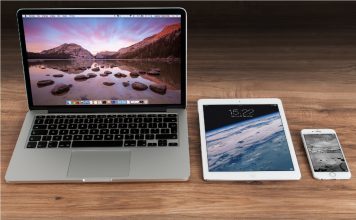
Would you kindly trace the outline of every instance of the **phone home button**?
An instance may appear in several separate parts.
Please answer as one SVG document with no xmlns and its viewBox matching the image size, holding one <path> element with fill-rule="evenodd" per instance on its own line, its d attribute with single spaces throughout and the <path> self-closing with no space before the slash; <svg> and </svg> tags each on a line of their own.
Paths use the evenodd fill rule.
<svg viewBox="0 0 356 220">
<path fill-rule="evenodd" d="M 335 177 L 336 175 L 336 173 L 332 172 L 330 172 L 329 175 L 331 177 Z"/>
</svg>

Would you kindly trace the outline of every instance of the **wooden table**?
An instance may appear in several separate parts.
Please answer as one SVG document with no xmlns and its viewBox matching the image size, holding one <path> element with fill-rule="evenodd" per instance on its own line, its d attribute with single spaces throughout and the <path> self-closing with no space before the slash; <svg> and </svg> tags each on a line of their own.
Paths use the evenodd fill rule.
<svg viewBox="0 0 356 220">
<path fill-rule="evenodd" d="M 188 64 L 188 110 L 191 174 L 189 182 L 85 184 L 6 184 L 3 179 L 27 109 L 16 28 L 13 19 L 6 23 L 2 33 L 2 97 L 1 190 L 2 219 L 31 218 L 100 218 L 109 219 L 117 217 L 139 219 L 151 218 L 156 219 L 196 218 L 213 219 L 243 218 L 282 219 L 334 218 L 356 219 L 356 41 L 355 4 L 312 3 L 306 6 L 296 4 L 290 8 L 283 4 L 231 3 L 222 4 L 212 3 L 215 10 L 212 18 L 209 9 L 201 9 L 203 5 L 196 3 L 181 3 L 190 13 Z M 301 171 L 302 179 L 298 181 L 244 182 L 205 182 L 202 178 L 202 173 L 197 108 L 196 101 L 201 98 L 250 98 L 252 97 L 277 97 L 282 99 Z M 337 131 L 353 175 L 352 180 L 319 181 L 312 178 L 306 156 L 299 135 L 301 128 L 332 128 Z M 7 6 L 8 10 L 3 9 L 2 15 L 15 11 L 16 7 L 27 7 L 42 4 L 20 3 Z M 94 7 L 98 3 L 88 3 L 87 7 Z M 63 6 L 59 2 L 53 6 Z M 164 5 L 175 5 L 173 2 Z"/>
</svg>

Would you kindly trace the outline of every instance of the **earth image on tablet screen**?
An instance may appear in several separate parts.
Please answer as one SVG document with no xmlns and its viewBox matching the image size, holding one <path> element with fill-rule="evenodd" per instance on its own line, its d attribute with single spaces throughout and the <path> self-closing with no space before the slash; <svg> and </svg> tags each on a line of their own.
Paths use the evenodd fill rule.
<svg viewBox="0 0 356 220">
<path fill-rule="evenodd" d="M 222 127 L 213 130 L 206 133 L 206 137 L 209 171 L 214 172 L 259 171 L 289 171 L 294 170 L 290 154 L 289 149 L 282 122 L 279 112 L 260 116 Z"/>
</svg>

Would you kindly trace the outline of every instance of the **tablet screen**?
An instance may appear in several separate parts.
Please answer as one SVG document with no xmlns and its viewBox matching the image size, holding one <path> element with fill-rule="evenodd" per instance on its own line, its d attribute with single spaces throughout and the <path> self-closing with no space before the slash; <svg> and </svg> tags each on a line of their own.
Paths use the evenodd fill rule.
<svg viewBox="0 0 356 220">
<path fill-rule="evenodd" d="M 209 172 L 232 172 L 255 171 L 294 171 L 294 167 L 292 161 L 287 140 L 278 106 L 277 104 L 266 104 L 244 105 L 204 105 L 203 109 L 204 113 L 205 129 Z"/>
</svg>

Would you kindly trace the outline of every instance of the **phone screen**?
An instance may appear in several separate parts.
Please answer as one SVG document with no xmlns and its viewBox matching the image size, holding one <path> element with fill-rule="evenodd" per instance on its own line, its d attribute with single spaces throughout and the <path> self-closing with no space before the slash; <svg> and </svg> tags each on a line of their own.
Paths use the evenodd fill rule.
<svg viewBox="0 0 356 220">
<path fill-rule="evenodd" d="M 349 172 L 339 143 L 335 134 L 304 134 L 304 137 L 306 144 L 307 149 L 313 166 L 314 172 Z"/>
</svg>

